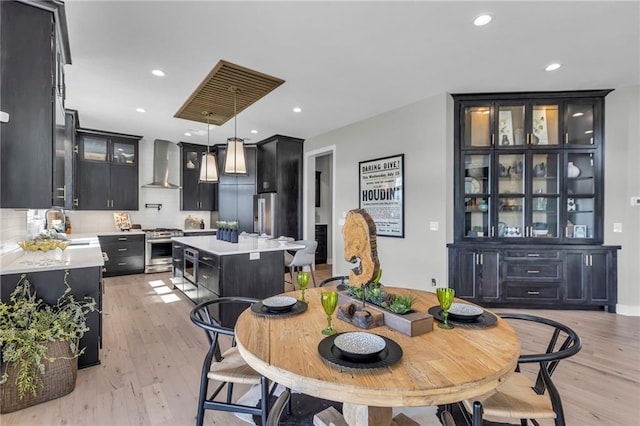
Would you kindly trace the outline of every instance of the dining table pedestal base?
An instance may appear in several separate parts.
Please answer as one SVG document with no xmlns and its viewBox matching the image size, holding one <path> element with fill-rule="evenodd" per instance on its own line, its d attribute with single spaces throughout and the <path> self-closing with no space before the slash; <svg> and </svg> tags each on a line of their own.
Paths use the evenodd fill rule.
<svg viewBox="0 0 640 426">
<path fill-rule="evenodd" d="M 343 415 L 345 420 L 349 425 L 356 426 L 368 426 L 391 425 L 393 411 L 391 407 L 378 407 L 355 404 L 347 403 L 343 403 Z"/>
</svg>

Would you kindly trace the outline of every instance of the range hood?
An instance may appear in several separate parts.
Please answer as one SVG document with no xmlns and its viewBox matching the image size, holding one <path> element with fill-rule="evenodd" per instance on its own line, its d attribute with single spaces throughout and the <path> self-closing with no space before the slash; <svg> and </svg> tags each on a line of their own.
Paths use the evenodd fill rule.
<svg viewBox="0 0 640 426">
<path fill-rule="evenodd" d="M 181 186 L 168 182 L 169 168 L 169 147 L 175 144 L 167 140 L 155 139 L 154 143 L 153 162 L 153 181 L 149 184 L 143 185 L 142 188 L 154 188 L 175 189 L 179 189 Z"/>
</svg>

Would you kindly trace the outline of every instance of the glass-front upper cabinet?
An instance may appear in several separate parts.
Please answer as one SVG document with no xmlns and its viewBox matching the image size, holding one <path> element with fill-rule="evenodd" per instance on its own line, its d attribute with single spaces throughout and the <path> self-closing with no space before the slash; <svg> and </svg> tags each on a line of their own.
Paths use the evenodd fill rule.
<svg viewBox="0 0 640 426">
<path fill-rule="evenodd" d="M 89 161 L 93 161 L 106 162 L 109 160 L 108 155 L 108 139 L 96 137 L 89 136 L 85 136 L 81 138 L 82 152 L 82 160 Z"/>
<path fill-rule="evenodd" d="M 484 94 L 468 94 L 454 95 L 456 159 L 455 236 L 457 241 L 516 243 L 575 244 L 601 243 L 603 238 L 603 213 L 602 151 L 604 98 L 608 90 L 596 91 Z"/>
<path fill-rule="evenodd" d="M 566 214 L 565 237 L 568 239 L 593 239 L 598 233 L 595 228 L 597 221 L 596 215 L 598 210 L 596 198 L 596 186 L 597 184 L 595 164 L 595 152 L 589 152 L 580 153 L 574 152 L 569 152 L 567 156 L 566 171 Z"/>
<path fill-rule="evenodd" d="M 487 153 L 483 154 L 468 154 L 464 156 L 464 177 L 465 235 L 469 237 L 476 237 L 485 238 L 491 236 L 491 207 L 493 203 L 491 189 L 491 176 L 492 172 L 491 163 L 491 155 Z"/>
<path fill-rule="evenodd" d="M 112 162 L 125 165 L 135 165 L 136 161 L 136 145 L 131 143 L 125 142 L 120 142 L 116 140 L 113 143 Z"/>
</svg>

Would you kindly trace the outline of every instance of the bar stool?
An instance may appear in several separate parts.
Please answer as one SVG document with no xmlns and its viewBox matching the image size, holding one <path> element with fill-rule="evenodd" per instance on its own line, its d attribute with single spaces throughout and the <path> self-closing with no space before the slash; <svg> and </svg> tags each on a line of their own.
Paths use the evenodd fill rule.
<svg viewBox="0 0 640 426">
<path fill-rule="evenodd" d="M 291 254 L 287 259 L 287 252 L 285 252 L 285 266 L 289 268 L 291 279 L 291 283 L 295 288 L 294 273 L 297 267 L 301 271 L 305 266 L 309 267 L 314 287 L 316 287 L 316 282 L 313 270 L 313 264 L 315 260 L 315 255 L 318 243 L 314 240 L 300 240 L 294 242 L 305 246 L 305 248 L 298 250 L 291 258 Z"/>
</svg>

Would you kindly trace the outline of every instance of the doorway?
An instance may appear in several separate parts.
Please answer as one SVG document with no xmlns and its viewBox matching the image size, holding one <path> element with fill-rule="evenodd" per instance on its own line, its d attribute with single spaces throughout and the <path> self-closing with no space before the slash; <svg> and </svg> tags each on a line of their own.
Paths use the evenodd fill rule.
<svg viewBox="0 0 640 426">
<path fill-rule="evenodd" d="M 305 153 L 305 175 L 303 193 L 303 212 L 305 220 L 304 231 L 304 239 L 318 239 L 318 249 L 316 257 L 316 268 L 327 269 L 332 269 L 333 257 L 335 252 L 334 248 L 335 220 L 335 193 L 334 189 L 335 173 L 335 146 L 330 146 Z"/>
</svg>

